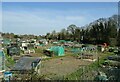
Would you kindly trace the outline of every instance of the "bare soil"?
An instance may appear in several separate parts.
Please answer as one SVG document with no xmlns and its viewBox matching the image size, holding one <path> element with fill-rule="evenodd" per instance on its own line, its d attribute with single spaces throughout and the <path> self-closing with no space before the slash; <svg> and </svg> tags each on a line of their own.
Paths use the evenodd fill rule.
<svg viewBox="0 0 120 82">
<path fill-rule="evenodd" d="M 71 73 L 76 71 L 78 69 L 84 65 L 88 65 L 92 63 L 92 61 L 85 60 L 79 59 L 74 58 L 76 57 L 68 56 L 64 56 L 66 57 L 52 59 L 48 60 L 42 61 L 40 70 L 41 72 L 40 76 L 41 75 L 45 75 L 46 77 L 50 77 L 51 78 L 56 76 L 60 77 L 58 76 L 64 76 L 68 74 L 72 74 Z"/>
</svg>

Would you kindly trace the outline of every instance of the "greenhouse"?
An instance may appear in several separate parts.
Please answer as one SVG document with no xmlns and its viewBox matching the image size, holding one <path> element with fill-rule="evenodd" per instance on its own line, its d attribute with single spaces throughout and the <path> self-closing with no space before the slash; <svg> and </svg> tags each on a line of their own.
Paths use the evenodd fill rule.
<svg viewBox="0 0 120 82">
<path fill-rule="evenodd" d="M 64 56 L 64 48 L 60 46 L 53 46 L 49 49 L 54 52 L 54 55 L 60 56 Z"/>
</svg>

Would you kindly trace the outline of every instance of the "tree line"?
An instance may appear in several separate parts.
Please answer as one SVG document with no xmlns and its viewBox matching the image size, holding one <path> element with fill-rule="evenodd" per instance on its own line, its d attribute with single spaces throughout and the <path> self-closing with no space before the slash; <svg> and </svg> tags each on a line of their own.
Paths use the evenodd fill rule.
<svg viewBox="0 0 120 82">
<path fill-rule="evenodd" d="M 110 18 L 109 17 L 107 21 L 104 20 L 106 19 L 101 19 L 97 20 L 94 24 L 91 24 L 86 27 L 79 27 L 73 24 L 69 25 L 65 30 L 65 28 L 60 31 L 61 32 L 56 32 L 55 30 L 51 33 L 47 33 L 45 37 L 46 38 L 50 40 L 50 39 L 55 40 L 61 40 L 76 41 L 80 43 L 93 44 L 101 44 L 106 43 L 110 45 L 111 46 L 120 46 L 120 27 L 119 29 L 118 24 L 116 20 L 115 19 L 116 16 L 114 16 Z M 101 20 L 103 21 L 100 21 Z"/>
<path fill-rule="evenodd" d="M 13 33 L 1 33 L 2 35 L 2 37 L 12 39 L 19 38 L 24 40 L 25 39 L 35 39 L 40 40 L 38 39 L 44 38 L 50 40 L 61 40 L 72 41 L 76 41 L 80 43 L 91 44 L 101 44 L 106 43 L 110 45 L 111 46 L 120 46 L 120 29 L 118 25 L 119 25 L 118 20 L 117 22 L 118 16 L 116 15 L 111 16 L 113 17 L 105 18 L 101 18 L 97 20 L 94 22 L 93 22 L 86 26 L 82 27 L 77 26 L 73 24 L 72 24 L 67 27 L 63 29 L 62 28 L 60 32 L 56 32 L 55 30 L 50 33 L 47 33 L 47 34 L 43 36 L 27 35 L 28 34 L 22 35 L 17 35 Z"/>
</svg>

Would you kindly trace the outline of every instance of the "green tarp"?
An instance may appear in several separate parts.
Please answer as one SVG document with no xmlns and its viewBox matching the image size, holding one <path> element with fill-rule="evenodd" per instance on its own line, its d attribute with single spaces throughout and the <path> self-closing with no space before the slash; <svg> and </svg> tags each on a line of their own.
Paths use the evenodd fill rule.
<svg viewBox="0 0 120 82">
<path fill-rule="evenodd" d="M 60 46 L 53 46 L 49 49 L 54 52 L 55 55 L 60 56 L 64 56 L 64 48 Z"/>
<path fill-rule="evenodd" d="M 67 41 L 63 40 L 58 41 L 61 43 L 65 43 Z"/>
</svg>

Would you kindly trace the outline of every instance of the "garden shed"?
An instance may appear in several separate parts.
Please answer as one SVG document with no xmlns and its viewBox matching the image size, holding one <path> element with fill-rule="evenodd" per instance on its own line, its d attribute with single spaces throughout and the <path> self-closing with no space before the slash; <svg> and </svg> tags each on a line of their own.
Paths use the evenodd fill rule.
<svg viewBox="0 0 120 82">
<path fill-rule="evenodd" d="M 5 55 L 3 51 L 1 49 L 0 52 L 0 72 L 4 70 L 5 68 Z"/>
<path fill-rule="evenodd" d="M 7 54 L 11 56 L 16 55 L 20 55 L 20 48 L 15 46 L 10 46 L 12 47 L 8 47 L 7 50 Z"/>
<path fill-rule="evenodd" d="M 4 80 L 7 82 L 9 82 L 11 80 L 12 76 L 12 72 L 8 71 L 7 71 L 5 72 L 4 73 Z"/>
<path fill-rule="evenodd" d="M 7 45 L 10 44 L 10 40 L 8 39 L 3 39 L 3 44 Z"/>
<path fill-rule="evenodd" d="M 33 70 L 39 73 L 40 72 L 39 69 L 41 61 L 41 58 L 37 57 L 21 57 L 16 63 L 12 69 L 12 71 L 19 71 L 30 72 L 31 72 L 31 70 L 35 69 Z"/>
<path fill-rule="evenodd" d="M 4 77 L 3 76 L 3 72 L 5 71 L 5 55 L 3 51 L 1 49 L 0 52 L 0 78 Z"/>
</svg>

